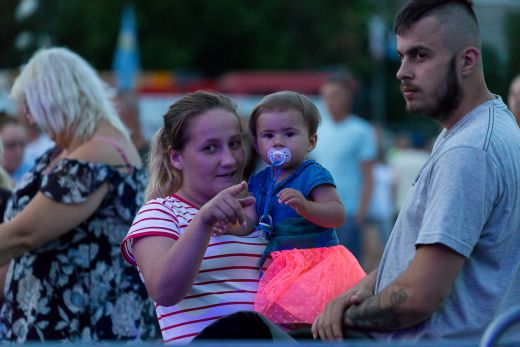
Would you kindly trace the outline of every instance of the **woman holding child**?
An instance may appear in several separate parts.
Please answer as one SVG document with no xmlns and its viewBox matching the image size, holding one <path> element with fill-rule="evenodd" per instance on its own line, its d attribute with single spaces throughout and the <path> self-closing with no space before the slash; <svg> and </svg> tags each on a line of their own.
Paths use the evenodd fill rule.
<svg viewBox="0 0 520 347">
<path fill-rule="evenodd" d="M 244 310 L 252 310 L 259 280 L 258 262 L 265 249 L 266 242 L 257 230 L 245 236 L 226 235 L 214 236 L 214 225 L 223 223 L 241 226 L 246 223 L 243 208 L 255 204 L 255 198 L 247 196 L 247 184 L 241 181 L 245 158 L 240 121 L 233 103 L 226 96 L 205 92 L 197 92 L 183 97 L 173 104 L 164 116 L 164 125 L 153 138 L 150 159 L 150 179 L 146 192 L 147 203 L 141 207 L 127 236 L 122 245 L 122 252 L 126 260 L 138 266 L 148 291 L 156 304 L 156 309 L 164 340 L 168 343 L 186 343 L 212 322 L 225 315 Z"/>
</svg>

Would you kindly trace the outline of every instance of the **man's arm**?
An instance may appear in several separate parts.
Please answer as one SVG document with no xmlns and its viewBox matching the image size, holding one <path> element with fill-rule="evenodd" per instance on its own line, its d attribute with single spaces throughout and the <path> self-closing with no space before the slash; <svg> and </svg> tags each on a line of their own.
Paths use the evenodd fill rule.
<svg viewBox="0 0 520 347">
<path fill-rule="evenodd" d="M 454 282 L 464 263 L 465 259 L 462 255 L 441 244 L 418 246 L 416 254 L 407 270 L 380 293 L 367 299 L 359 305 L 349 307 L 344 313 L 344 323 L 346 327 L 370 330 L 395 330 L 413 326 L 427 319 L 438 309 L 453 287 Z"/>
<path fill-rule="evenodd" d="M 342 340 L 343 336 L 335 315 L 329 312 L 336 312 L 340 309 L 344 310 L 343 321 L 343 327 L 366 330 L 397 330 L 415 325 L 429 318 L 433 312 L 439 308 L 445 297 L 449 294 L 454 282 L 464 263 L 465 258 L 444 245 L 438 244 L 418 246 L 416 254 L 406 271 L 381 292 L 376 295 L 366 295 L 357 303 L 346 304 L 338 301 L 341 297 L 328 304 L 324 311 L 315 321 L 312 328 L 314 336 L 323 340 Z M 375 271 L 366 277 L 371 279 L 375 283 Z"/>
<path fill-rule="evenodd" d="M 324 339 L 333 339 L 326 337 L 333 336 L 337 336 L 341 338 L 341 332 L 343 321 L 344 312 L 353 305 L 357 305 L 359 304 L 368 298 L 373 296 L 374 292 L 377 274 L 377 269 L 371 272 L 357 283 L 357 284 L 340 295 L 327 304 L 322 312 L 314 321 L 312 327 L 312 333 L 315 340 L 318 336 Z"/>
</svg>

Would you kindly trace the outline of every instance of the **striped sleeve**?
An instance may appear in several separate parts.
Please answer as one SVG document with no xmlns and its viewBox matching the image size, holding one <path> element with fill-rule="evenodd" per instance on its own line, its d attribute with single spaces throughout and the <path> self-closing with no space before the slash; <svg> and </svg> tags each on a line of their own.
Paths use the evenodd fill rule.
<svg viewBox="0 0 520 347">
<path fill-rule="evenodd" d="M 121 244 L 121 251 L 124 259 L 132 265 L 136 265 L 132 248 L 133 240 L 143 236 L 162 236 L 171 238 L 176 240 L 180 237 L 182 230 L 186 226 L 187 222 L 183 215 L 179 216 L 169 203 L 164 199 L 156 199 L 150 201 L 141 207 L 132 224 L 128 233 Z"/>
</svg>

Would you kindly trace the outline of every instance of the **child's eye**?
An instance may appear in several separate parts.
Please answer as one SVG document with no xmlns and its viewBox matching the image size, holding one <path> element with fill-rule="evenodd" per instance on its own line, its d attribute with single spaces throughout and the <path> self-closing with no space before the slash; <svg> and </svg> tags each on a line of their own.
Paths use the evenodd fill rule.
<svg viewBox="0 0 520 347">
<path fill-rule="evenodd" d="M 268 133 L 264 134 L 261 136 L 264 138 L 270 139 L 274 136 L 272 134 Z"/>
<path fill-rule="evenodd" d="M 295 135 L 297 133 L 290 131 L 292 132 L 286 132 L 286 136 L 289 137 L 291 137 Z"/>
</svg>

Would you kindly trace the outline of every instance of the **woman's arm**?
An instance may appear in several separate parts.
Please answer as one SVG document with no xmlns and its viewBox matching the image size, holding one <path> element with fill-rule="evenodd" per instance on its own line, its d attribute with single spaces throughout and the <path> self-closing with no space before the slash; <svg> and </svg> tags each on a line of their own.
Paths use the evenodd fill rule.
<svg viewBox="0 0 520 347">
<path fill-rule="evenodd" d="M 55 239 L 68 232 L 90 216 L 99 206 L 108 189 L 107 184 L 103 184 L 96 191 L 89 195 L 84 203 L 72 205 L 68 205 L 54 201 L 39 192 L 15 218 L 8 222 L 0 224 L 0 265 L 6 264 L 10 260 L 19 256 L 29 250 L 35 249 Z"/>
<path fill-rule="evenodd" d="M 8 222 L 0 225 L 0 266 L 8 261 L 19 256 L 28 250 L 35 249 L 63 235 L 84 221 L 96 211 L 108 191 L 108 184 L 104 183 L 95 191 L 88 196 L 85 202 L 78 204 L 65 204 L 57 202 L 38 192 L 28 204 L 15 218 Z M 96 163 L 103 163 L 109 165 L 117 165 L 124 162 L 117 150 L 111 146 L 107 146 L 105 142 L 90 140 L 66 155 L 64 151 L 55 159 L 54 163 L 64 158 Z M 101 124 L 97 127 L 107 129 L 106 125 Z"/>
<path fill-rule="evenodd" d="M 334 187 L 330 185 L 319 185 L 312 190 L 310 194 L 311 200 L 307 200 L 300 191 L 290 188 L 283 189 L 278 195 L 279 202 L 288 205 L 303 217 L 313 223 L 326 228 L 333 228 L 338 227 L 344 224 L 346 216 L 345 209 Z"/>
<path fill-rule="evenodd" d="M 194 282 L 199 270 L 212 233 L 214 224 L 220 221 L 227 223 L 236 223 L 241 224 L 245 222 L 243 208 L 254 204 L 254 197 L 237 198 L 238 194 L 246 188 L 245 182 L 225 189 L 202 207 L 176 242 L 166 237 L 154 236 L 143 237 L 134 241 L 133 252 L 148 291 L 154 301 L 163 306 L 170 306 L 176 304 L 184 298 Z"/>
<path fill-rule="evenodd" d="M 171 238 L 156 236 L 143 237 L 135 240 L 133 246 L 134 255 L 139 268 L 144 278 L 145 284 L 150 295 L 155 302 L 162 306 L 170 306 L 176 304 L 184 298 L 193 284 L 198 273 L 211 236 L 211 229 L 195 217 L 179 239 L 175 241 Z"/>
</svg>

